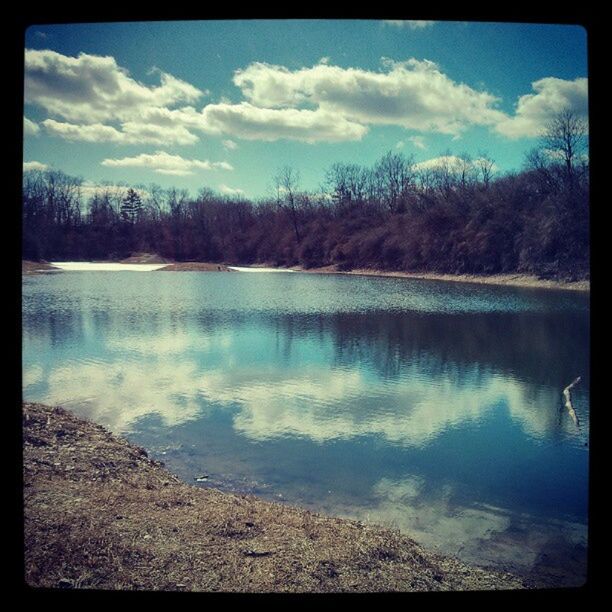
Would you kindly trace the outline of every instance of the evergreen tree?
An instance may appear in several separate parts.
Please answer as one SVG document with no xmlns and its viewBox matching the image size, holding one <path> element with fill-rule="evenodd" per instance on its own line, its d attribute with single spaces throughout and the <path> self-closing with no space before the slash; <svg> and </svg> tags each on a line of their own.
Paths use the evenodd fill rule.
<svg viewBox="0 0 612 612">
<path fill-rule="evenodd" d="M 143 208 L 142 201 L 138 193 L 133 188 L 129 188 L 126 195 L 121 204 L 121 215 L 122 219 L 132 224 L 135 223 Z"/>
</svg>

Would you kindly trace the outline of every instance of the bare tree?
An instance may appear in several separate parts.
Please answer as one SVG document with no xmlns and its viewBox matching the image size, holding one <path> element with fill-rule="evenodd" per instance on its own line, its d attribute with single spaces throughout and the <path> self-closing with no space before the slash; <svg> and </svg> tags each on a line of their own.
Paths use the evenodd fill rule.
<svg viewBox="0 0 612 612">
<path fill-rule="evenodd" d="M 298 171 L 289 166 L 284 166 L 278 170 L 273 180 L 276 194 L 276 202 L 278 207 L 287 211 L 292 221 L 297 242 L 299 243 L 301 239 L 298 225 L 297 210 L 297 197 L 300 179 L 300 175 Z"/>
<path fill-rule="evenodd" d="M 489 187 L 490 182 L 495 170 L 494 171 L 495 165 L 494 161 L 487 152 L 479 152 L 477 158 L 474 163 L 480 179 L 485 189 Z"/>
<path fill-rule="evenodd" d="M 565 179 L 569 187 L 573 188 L 576 176 L 576 168 L 586 151 L 586 141 L 588 130 L 587 122 L 570 110 L 558 112 L 546 125 L 541 140 L 542 147 L 552 156 L 560 158 L 564 169 Z"/>
<path fill-rule="evenodd" d="M 390 212 L 404 212 L 408 196 L 414 180 L 414 161 L 412 157 L 407 158 L 403 154 L 390 152 L 384 155 L 374 167 L 374 179 L 379 193 L 379 197 L 384 200 Z"/>
<path fill-rule="evenodd" d="M 368 187 L 368 174 L 367 170 L 357 164 L 335 163 L 329 169 L 326 174 L 326 188 L 330 193 L 332 199 L 335 203 L 339 212 L 341 212 L 353 206 L 362 204 L 366 198 Z"/>
</svg>

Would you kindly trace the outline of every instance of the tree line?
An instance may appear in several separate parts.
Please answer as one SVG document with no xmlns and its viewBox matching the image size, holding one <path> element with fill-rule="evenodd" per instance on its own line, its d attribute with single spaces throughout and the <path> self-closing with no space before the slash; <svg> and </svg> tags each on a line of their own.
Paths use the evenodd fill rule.
<svg viewBox="0 0 612 612">
<path fill-rule="evenodd" d="M 522 171 L 500 175 L 489 155 L 445 154 L 434 164 L 416 164 L 412 157 L 390 151 L 370 167 L 349 163 L 334 163 L 327 171 L 320 189 L 309 192 L 301 189 L 299 171 L 289 165 L 279 169 L 273 179 L 272 195 L 257 201 L 223 195 L 203 187 L 194 198 L 185 190 L 155 186 L 100 186 L 88 194 L 82 180 L 57 171 L 28 171 L 23 176 L 23 256 L 27 259 L 64 260 L 122 259 L 134 252 L 153 252 L 176 261 L 207 261 L 240 264 L 262 263 L 310 268 L 334 264 L 344 270 L 359 268 L 482 274 L 517 272 L 535 274 L 543 277 L 584 278 L 589 275 L 589 168 L 586 153 L 586 125 L 570 113 L 561 113 L 547 126 L 538 146 L 527 155 Z"/>
</svg>

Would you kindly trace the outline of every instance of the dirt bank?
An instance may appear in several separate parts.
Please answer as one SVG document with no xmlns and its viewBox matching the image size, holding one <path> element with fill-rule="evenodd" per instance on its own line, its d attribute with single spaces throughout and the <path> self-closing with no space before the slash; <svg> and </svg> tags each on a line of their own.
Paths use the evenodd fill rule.
<svg viewBox="0 0 612 612">
<path fill-rule="evenodd" d="M 590 280 L 570 281 L 542 279 L 532 275 L 518 274 L 472 275 L 464 274 L 443 274 L 423 272 L 411 272 L 364 269 L 355 269 L 348 271 L 339 271 L 335 265 L 318 268 L 304 269 L 297 267 L 293 269 L 309 273 L 340 274 L 392 277 L 474 283 L 524 287 L 581 291 L 590 292 Z"/>
<path fill-rule="evenodd" d="M 206 262 L 175 262 L 156 271 L 214 271 L 233 272 L 226 265 L 222 264 Z"/>
<path fill-rule="evenodd" d="M 153 253 L 139 252 L 141 253 L 133 253 L 128 257 L 124 259 L 118 261 L 118 263 L 126 263 L 130 264 L 134 263 L 151 264 L 172 263 L 172 261 L 168 259 Z"/>
<path fill-rule="evenodd" d="M 22 275 L 30 275 L 43 273 L 50 270 L 55 270 L 59 271 L 59 269 L 52 265 L 47 262 L 42 261 L 38 261 L 22 260 Z"/>
<path fill-rule="evenodd" d="M 301 509 L 186 484 L 147 456 L 145 451 L 62 409 L 33 404 L 23 404 L 24 455 L 25 578 L 28 585 L 58 588 L 76 588 L 265 592 L 315 592 L 426 591 L 515 589 L 531 586 L 510 575 L 468 566 L 456 560 L 431 554 L 400 533 L 352 521 L 322 516 Z"/>
</svg>

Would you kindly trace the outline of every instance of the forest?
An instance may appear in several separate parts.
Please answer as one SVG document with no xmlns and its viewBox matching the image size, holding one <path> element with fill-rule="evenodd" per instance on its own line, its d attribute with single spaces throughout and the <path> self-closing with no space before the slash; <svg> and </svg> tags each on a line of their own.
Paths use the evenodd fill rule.
<svg viewBox="0 0 612 612">
<path fill-rule="evenodd" d="M 465 274 L 523 273 L 572 281 L 589 277 L 589 171 L 586 124 L 570 113 L 559 113 L 547 126 L 537 146 L 526 155 L 521 171 L 500 174 L 491 156 L 444 153 L 435 164 L 419 164 L 402 152 L 390 151 L 370 167 L 341 162 L 329 166 L 317 191 L 301 190 L 299 169 L 289 166 L 281 167 L 272 178 L 271 195 L 256 201 L 220 194 L 204 186 L 194 198 L 185 190 L 148 185 L 102 185 L 86 189 L 83 179 L 56 170 L 30 171 L 23 174 L 22 257 L 33 260 L 120 260 L 135 252 L 152 252 L 170 260 L 313 267 L 336 265 L 340 271 L 361 268 Z"/>
</svg>

